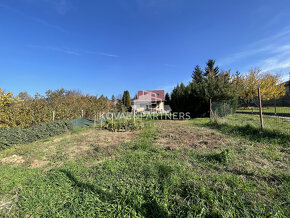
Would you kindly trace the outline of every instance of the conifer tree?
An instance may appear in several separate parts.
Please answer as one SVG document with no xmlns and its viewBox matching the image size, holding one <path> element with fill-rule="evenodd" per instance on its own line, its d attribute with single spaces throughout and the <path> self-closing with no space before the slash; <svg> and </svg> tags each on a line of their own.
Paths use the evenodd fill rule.
<svg viewBox="0 0 290 218">
<path fill-rule="evenodd" d="M 226 101 L 231 102 L 236 96 L 236 90 L 233 82 L 230 75 L 230 71 L 224 71 L 220 72 L 219 67 L 215 65 L 215 60 L 209 59 L 204 70 L 204 71 L 197 65 L 194 70 L 192 74 L 192 81 L 186 86 L 182 83 L 174 88 L 171 94 L 170 104 L 172 111 L 179 112 L 190 112 L 192 117 L 205 116 L 209 114 L 209 100 L 211 99 L 214 101 Z"/>
<path fill-rule="evenodd" d="M 203 72 L 200 68 L 199 65 L 196 65 L 196 66 L 192 74 L 192 81 L 197 83 L 201 83 L 203 80 Z"/>
<path fill-rule="evenodd" d="M 205 76 L 209 76 L 207 75 L 212 74 L 213 76 L 217 76 L 219 73 L 219 68 L 217 65 L 215 68 L 214 64 L 215 66 L 215 60 L 211 59 L 209 59 L 206 64 L 205 72 Z"/>
<path fill-rule="evenodd" d="M 165 103 L 167 106 L 170 102 L 170 97 L 168 93 L 166 93 L 165 98 Z"/>
<path fill-rule="evenodd" d="M 129 111 L 131 107 L 131 100 L 130 95 L 128 90 L 127 90 L 125 91 L 124 91 L 122 99 L 122 104 L 126 107 L 127 111 Z"/>
</svg>

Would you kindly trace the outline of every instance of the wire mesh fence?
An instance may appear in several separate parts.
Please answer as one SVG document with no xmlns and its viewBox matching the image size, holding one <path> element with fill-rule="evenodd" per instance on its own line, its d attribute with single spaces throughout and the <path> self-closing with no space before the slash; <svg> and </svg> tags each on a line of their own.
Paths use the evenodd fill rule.
<svg viewBox="0 0 290 218">
<path fill-rule="evenodd" d="M 259 105 L 253 101 L 251 105 L 247 106 L 239 103 L 236 109 L 233 105 L 226 102 L 211 102 L 211 119 L 217 123 L 238 126 L 246 126 L 256 128 L 261 128 L 261 124 L 260 111 Z M 284 134 L 290 134 L 290 103 L 288 107 L 288 99 L 282 101 L 280 100 L 272 99 L 267 101 L 262 101 L 262 125 L 264 130 L 268 130 L 278 132 Z"/>
</svg>

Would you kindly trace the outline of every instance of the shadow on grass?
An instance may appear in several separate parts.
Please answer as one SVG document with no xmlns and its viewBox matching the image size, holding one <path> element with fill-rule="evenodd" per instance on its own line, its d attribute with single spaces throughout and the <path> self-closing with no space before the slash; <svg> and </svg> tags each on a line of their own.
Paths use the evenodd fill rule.
<svg viewBox="0 0 290 218">
<path fill-rule="evenodd" d="M 260 132 L 259 128 L 249 125 L 250 124 L 243 126 L 231 125 L 227 123 L 218 124 L 216 123 L 208 122 L 210 123 L 198 124 L 199 125 L 204 127 L 208 127 L 212 129 L 216 129 L 222 133 L 234 136 L 243 137 L 251 141 L 258 142 L 270 143 L 277 144 L 288 147 L 290 143 L 290 135 L 288 134 L 284 134 L 278 131 L 265 129 L 262 133 Z"/>
<path fill-rule="evenodd" d="M 254 172 L 250 172 L 246 170 L 242 169 L 226 169 L 226 172 L 234 174 L 238 176 L 242 175 L 243 176 L 254 181 L 261 180 L 259 181 L 264 181 L 268 183 L 276 186 L 280 186 L 283 182 L 288 182 L 290 178 L 290 176 L 285 174 L 275 175 L 270 173 L 270 174 L 264 176 L 258 175 L 257 176 Z"/>
<path fill-rule="evenodd" d="M 224 149 L 226 150 L 220 151 L 222 152 L 212 153 L 200 155 L 197 156 L 200 161 L 218 162 L 219 163 L 228 163 L 233 162 L 235 158 L 233 153 L 228 149 Z"/>
<path fill-rule="evenodd" d="M 133 199 L 132 199 L 127 196 L 121 196 L 121 198 L 126 199 L 126 204 L 131 206 L 132 208 L 143 216 L 148 217 L 169 217 L 168 213 L 161 207 L 159 205 L 155 198 L 151 194 L 146 192 L 143 196 L 145 203 L 142 204 L 141 207 L 136 206 L 136 204 Z M 120 196 L 119 194 L 111 192 L 104 191 L 92 184 L 86 183 L 80 181 L 70 172 L 66 170 L 60 170 L 61 172 L 65 174 L 74 185 L 82 191 L 86 191 L 87 190 L 92 192 L 98 195 L 103 202 L 114 204 L 116 203 L 116 196 Z"/>
</svg>

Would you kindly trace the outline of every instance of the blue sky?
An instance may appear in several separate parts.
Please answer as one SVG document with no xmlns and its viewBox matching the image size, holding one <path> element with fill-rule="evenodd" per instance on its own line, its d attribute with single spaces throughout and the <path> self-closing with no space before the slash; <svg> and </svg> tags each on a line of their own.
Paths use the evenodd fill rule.
<svg viewBox="0 0 290 218">
<path fill-rule="evenodd" d="M 89 0 L 85 1 L 75 0 L 0 0 L 0 87 L 6 91 L 11 91 L 16 94 L 22 91 L 26 91 L 33 95 L 37 92 L 43 94 L 46 90 L 63 88 L 79 90 L 94 95 L 104 94 L 109 97 L 113 94 L 117 95 L 128 89 L 132 95 L 140 90 L 164 89 L 169 92 L 178 82 L 189 82 L 194 66 L 198 64 L 203 67 L 210 57 L 216 60 L 221 69 L 235 71 L 247 72 L 250 68 L 259 67 L 266 71 L 280 73 L 285 81 L 288 77 L 290 69 L 290 0 L 284 0 L 218 0 L 104 0 Z"/>
</svg>

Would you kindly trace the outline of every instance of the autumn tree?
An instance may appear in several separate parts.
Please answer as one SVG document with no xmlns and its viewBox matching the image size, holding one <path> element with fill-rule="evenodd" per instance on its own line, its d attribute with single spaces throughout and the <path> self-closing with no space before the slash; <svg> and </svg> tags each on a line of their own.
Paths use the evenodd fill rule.
<svg viewBox="0 0 290 218">
<path fill-rule="evenodd" d="M 0 87 L 0 128 L 3 127 L 8 127 L 9 114 L 7 114 L 7 111 L 10 106 L 14 103 L 18 101 L 19 99 L 13 97 L 13 93 L 9 92 L 5 93 Z"/>
<path fill-rule="evenodd" d="M 32 98 L 27 92 L 20 92 L 17 96 L 18 98 L 24 101 L 28 101 L 33 99 Z"/>
<path fill-rule="evenodd" d="M 251 101 L 252 101 L 258 97 L 258 88 L 260 88 L 261 96 L 262 96 L 262 100 L 269 100 L 273 98 L 278 98 L 284 95 L 285 95 L 286 91 L 285 89 L 285 85 L 280 82 L 280 76 L 277 74 L 263 73 L 261 69 L 257 68 L 258 69 L 251 69 L 247 75 L 245 75 L 241 78 L 242 82 L 241 81 L 242 84 L 241 99 L 249 105 Z"/>
<path fill-rule="evenodd" d="M 6 93 L 0 90 L 0 127 L 18 127 L 25 128 L 43 122 L 48 122 L 52 120 L 53 111 L 55 111 L 55 120 L 79 118 L 81 115 L 81 110 L 83 110 L 85 118 L 90 119 L 94 119 L 94 116 L 98 113 L 105 113 L 112 110 L 113 106 L 111 102 L 105 97 L 101 95 L 99 99 L 97 96 L 85 95 L 77 91 L 60 89 L 54 91 L 50 90 L 46 92 L 46 96 L 42 96 L 37 94 L 29 100 L 22 101 L 13 97 L 12 93 L 8 92 Z"/>
<path fill-rule="evenodd" d="M 5 93 L 0 87 L 0 108 L 3 109 L 7 107 L 13 103 L 17 101 L 15 100 L 17 99 L 13 98 L 13 93 L 9 92 Z"/>
<path fill-rule="evenodd" d="M 285 84 L 281 83 L 280 77 L 279 74 L 275 74 L 265 73 L 267 74 L 263 74 L 262 79 L 260 85 L 261 95 L 264 101 L 265 100 L 269 100 L 273 98 L 278 98 L 285 95 L 286 93 Z"/>
<path fill-rule="evenodd" d="M 257 96 L 257 90 L 259 86 L 261 79 L 261 73 L 262 73 L 261 69 L 251 69 L 248 74 L 249 75 L 244 75 L 242 78 L 242 86 L 241 99 L 243 100 L 249 105 L 252 100 Z"/>
</svg>

